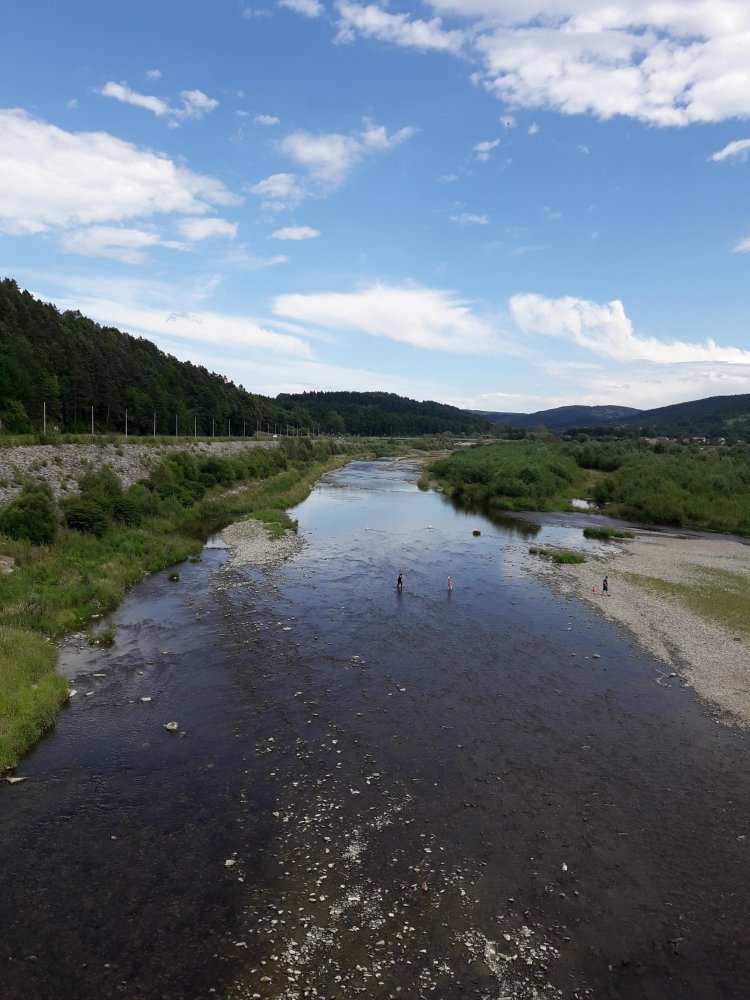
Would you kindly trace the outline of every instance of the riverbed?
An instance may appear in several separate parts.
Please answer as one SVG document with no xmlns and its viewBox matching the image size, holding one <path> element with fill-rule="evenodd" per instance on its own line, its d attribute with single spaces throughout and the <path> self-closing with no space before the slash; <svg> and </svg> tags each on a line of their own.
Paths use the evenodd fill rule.
<svg viewBox="0 0 750 1000">
<path fill-rule="evenodd" d="M 0 787 L 0 917 L 0 998 L 130 998 L 445 998 L 745 998 L 750 980 L 750 763 L 746 732 L 718 723 L 693 691 L 678 682 L 656 684 L 663 671 L 622 629 L 539 580 L 530 543 L 588 546 L 574 523 L 495 522 L 457 511 L 441 495 L 416 489 L 417 470 L 402 463 L 354 463 L 324 478 L 298 510 L 300 544 L 287 562 L 259 567 L 214 537 L 198 560 L 146 579 L 102 625 L 116 628 L 112 649 L 91 648 L 83 635 L 65 641 L 59 663 L 76 692 L 53 733 L 17 768 L 25 783 Z"/>
</svg>

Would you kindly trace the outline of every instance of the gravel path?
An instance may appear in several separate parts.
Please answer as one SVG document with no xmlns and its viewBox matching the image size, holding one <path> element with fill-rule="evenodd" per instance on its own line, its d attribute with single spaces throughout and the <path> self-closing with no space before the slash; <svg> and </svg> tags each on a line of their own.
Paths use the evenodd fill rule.
<svg viewBox="0 0 750 1000">
<path fill-rule="evenodd" d="M 680 537 L 639 530 L 634 540 L 608 543 L 584 564 L 549 568 L 544 575 L 556 588 L 593 606 L 605 617 L 628 628 L 642 647 L 665 664 L 669 669 L 656 683 L 670 684 L 669 674 L 675 674 L 709 704 L 712 711 L 728 723 L 750 728 L 750 646 L 746 632 L 740 636 L 712 622 L 705 621 L 684 606 L 678 587 L 671 594 L 667 587 L 660 587 L 658 592 L 632 579 L 632 575 L 695 588 L 705 570 L 725 571 L 744 578 L 748 587 L 748 610 L 750 614 L 750 545 L 724 538 Z M 608 575 L 610 596 L 601 593 L 602 578 Z"/>
</svg>

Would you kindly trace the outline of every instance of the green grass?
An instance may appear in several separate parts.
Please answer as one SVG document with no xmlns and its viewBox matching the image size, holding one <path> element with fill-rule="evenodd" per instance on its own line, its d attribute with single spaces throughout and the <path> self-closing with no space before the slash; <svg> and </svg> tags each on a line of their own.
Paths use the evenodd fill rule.
<svg viewBox="0 0 750 1000">
<path fill-rule="evenodd" d="M 558 550 L 529 547 L 529 553 L 535 555 L 548 559 L 557 564 L 580 564 L 586 561 L 584 556 L 578 553 L 568 550 Z"/>
<path fill-rule="evenodd" d="M 602 527 L 586 527 L 583 531 L 584 537 L 592 539 L 604 540 L 619 539 L 631 539 L 635 537 L 634 533 L 627 530 Z"/>
<path fill-rule="evenodd" d="M 622 573 L 622 578 L 658 596 L 671 598 L 708 623 L 719 626 L 731 633 L 746 639 L 750 638 L 750 587 L 745 576 L 724 570 L 695 567 L 694 584 L 674 583 L 657 578 L 631 573 Z"/>
<path fill-rule="evenodd" d="M 52 726 L 59 708 L 67 698 L 68 686 L 66 681 L 54 672 L 56 648 L 42 637 L 25 631 L 0 625 L 0 772 L 14 765 L 22 754 Z"/>
</svg>

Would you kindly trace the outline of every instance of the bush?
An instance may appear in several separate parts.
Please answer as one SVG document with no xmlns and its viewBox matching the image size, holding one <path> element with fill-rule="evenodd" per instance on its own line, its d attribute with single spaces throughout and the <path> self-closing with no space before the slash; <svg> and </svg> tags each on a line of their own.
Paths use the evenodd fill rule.
<svg viewBox="0 0 750 1000">
<path fill-rule="evenodd" d="M 27 540 L 34 545 L 52 544 L 57 534 L 59 525 L 59 514 L 50 489 L 45 483 L 38 482 L 25 484 L 20 495 L 10 502 L 0 513 L 0 530 L 9 537 L 18 540 Z"/>
<path fill-rule="evenodd" d="M 76 499 L 71 502 L 65 513 L 65 522 L 68 528 L 99 536 L 103 535 L 109 523 L 108 511 L 95 501 L 83 499 Z"/>
<path fill-rule="evenodd" d="M 131 526 L 139 526 L 142 522 L 142 517 L 141 512 L 135 500 L 128 496 L 120 496 L 115 499 L 112 508 L 112 516 L 115 521 Z"/>
</svg>

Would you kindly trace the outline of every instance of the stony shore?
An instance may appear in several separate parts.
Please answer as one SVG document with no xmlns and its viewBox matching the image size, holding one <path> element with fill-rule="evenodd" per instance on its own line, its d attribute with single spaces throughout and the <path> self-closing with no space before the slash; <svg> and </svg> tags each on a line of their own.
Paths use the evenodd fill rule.
<svg viewBox="0 0 750 1000">
<path fill-rule="evenodd" d="M 230 524 L 222 531 L 221 536 L 230 549 L 230 555 L 226 567 L 252 567 L 267 570 L 275 568 L 298 553 L 305 544 L 304 539 L 294 531 L 288 530 L 280 537 L 273 537 L 262 522 L 250 518 Z"/>
<path fill-rule="evenodd" d="M 747 632 L 742 635 L 703 619 L 685 606 L 683 586 L 696 590 L 707 573 L 718 570 L 746 580 L 750 595 L 750 545 L 723 537 L 685 537 L 642 530 L 632 540 L 603 544 L 584 564 L 549 567 L 544 576 L 559 591 L 596 608 L 601 615 L 629 629 L 641 647 L 665 664 L 665 674 L 656 677 L 656 683 L 671 684 L 679 680 L 692 688 L 716 716 L 729 723 L 750 729 L 750 644 Z M 602 593 L 602 580 L 607 575 L 610 595 Z M 647 581 L 662 581 L 656 586 L 649 586 Z"/>
<path fill-rule="evenodd" d="M 168 454 L 175 451 L 185 451 L 203 456 L 210 455 L 223 457 L 239 453 L 251 447 L 276 447 L 277 441 L 252 439 L 248 440 L 183 441 L 177 444 L 154 443 L 112 444 L 108 443 L 40 445 L 0 448 L 0 505 L 7 503 L 21 490 L 19 479 L 28 476 L 46 481 L 56 498 L 76 494 L 78 478 L 89 469 L 109 465 L 118 477 L 124 489 L 147 476 L 152 468 Z"/>
</svg>

